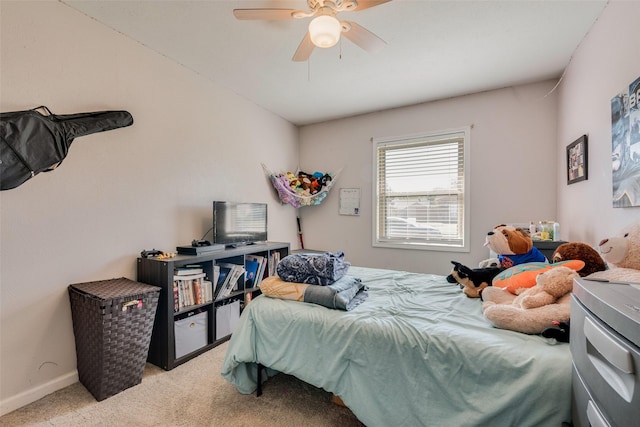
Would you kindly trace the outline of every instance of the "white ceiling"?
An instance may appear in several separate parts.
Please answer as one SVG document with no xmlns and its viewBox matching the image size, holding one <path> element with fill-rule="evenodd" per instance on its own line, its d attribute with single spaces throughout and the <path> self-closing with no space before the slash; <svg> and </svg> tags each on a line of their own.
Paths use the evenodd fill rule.
<svg viewBox="0 0 640 427">
<path fill-rule="evenodd" d="M 229 88 L 234 92 L 297 125 L 303 125 L 337 118 L 559 77 L 570 61 L 572 55 L 606 5 L 607 0 L 468 1 L 396 0 L 365 10 L 339 13 L 338 18 L 357 22 L 386 41 L 387 45 L 379 53 L 369 54 L 345 39 L 333 48 L 315 49 L 308 62 L 293 62 L 291 58 L 306 32 L 310 18 L 284 21 L 238 21 L 231 12 L 236 8 L 286 8 L 308 10 L 306 0 L 244 0 L 156 1 L 144 0 L 113 1 L 61 0 L 66 4 L 211 80 Z"/>
</svg>

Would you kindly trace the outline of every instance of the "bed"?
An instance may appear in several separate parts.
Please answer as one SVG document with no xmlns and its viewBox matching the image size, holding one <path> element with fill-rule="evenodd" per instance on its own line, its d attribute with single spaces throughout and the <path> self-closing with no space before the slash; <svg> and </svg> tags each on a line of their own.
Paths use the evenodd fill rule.
<svg viewBox="0 0 640 427">
<path fill-rule="evenodd" d="M 447 282 L 444 276 L 351 266 L 348 274 L 360 278 L 368 288 L 367 300 L 350 311 L 331 309 L 315 304 L 259 296 L 246 306 L 231 338 L 221 372 L 222 376 L 245 395 L 257 390 L 258 364 L 266 366 L 269 377 L 281 371 L 338 396 L 366 426 L 558 426 L 571 420 L 571 359 L 569 345 L 552 339 L 493 328 L 482 316 L 480 300 L 466 297 L 457 286 Z"/>
</svg>

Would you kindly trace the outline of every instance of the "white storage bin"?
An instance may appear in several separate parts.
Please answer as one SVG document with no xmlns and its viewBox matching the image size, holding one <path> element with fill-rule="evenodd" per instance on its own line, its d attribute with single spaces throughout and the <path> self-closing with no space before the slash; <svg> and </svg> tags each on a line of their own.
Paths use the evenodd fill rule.
<svg viewBox="0 0 640 427">
<path fill-rule="evenodd" d="M 216 340 L 220 339 L 232 334 L 238 321 L 240 314 L 240 301 L 236 299 L 236 301 L 216 307 Z"/>
<path fill-rule="evenodd" d="M 208 312 L 202 312 L 174 322 L 175 338 L 175 357 L 179 358 L 207 345 L 208 344 L 207 335 Z"/>
</svg>

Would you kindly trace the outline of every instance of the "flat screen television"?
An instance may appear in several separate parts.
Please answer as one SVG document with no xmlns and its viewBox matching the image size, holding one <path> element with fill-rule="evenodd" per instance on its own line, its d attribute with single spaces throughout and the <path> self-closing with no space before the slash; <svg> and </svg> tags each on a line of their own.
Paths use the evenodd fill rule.
<svg viewBox="0 0 640 427">
<path fill-rule="evenodd" d="M 267 240 L 267 203 L 251 203 L 220 201 L 213 201 L 213 243 L 228 246 L 238 246 L 251 244 Z"/>
</svg>

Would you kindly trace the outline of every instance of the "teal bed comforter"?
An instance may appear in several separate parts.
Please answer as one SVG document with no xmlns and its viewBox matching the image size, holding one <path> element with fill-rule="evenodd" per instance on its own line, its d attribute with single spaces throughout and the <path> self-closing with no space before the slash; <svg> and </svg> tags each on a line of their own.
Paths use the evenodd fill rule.
<svg viewBox="0 0 640 427">
<path fill-rule="evenodd" d="M 551 339 L 493 328 L 482 316 L 480 300 L 467 298 L 458 287 L 447 282 L 444 276 L 357 267 L 351 266 L 349 274 L 361 279 L 370 289 L 367 300 L 351 311 L 336 310 L 313 304 L 260 296 L 247 305 L 231 338 L 221 373 L 240 393 L 249 394 L 257 389 L 257 362 L 275 371 L 293 375 L 306 382 L 338 395 L 359 419 L 368 427 L 383 426 L 560 426 L 563 421 L 570 421 L 571 393 L 571 357 L 568 345 Z"/>
</svg>

